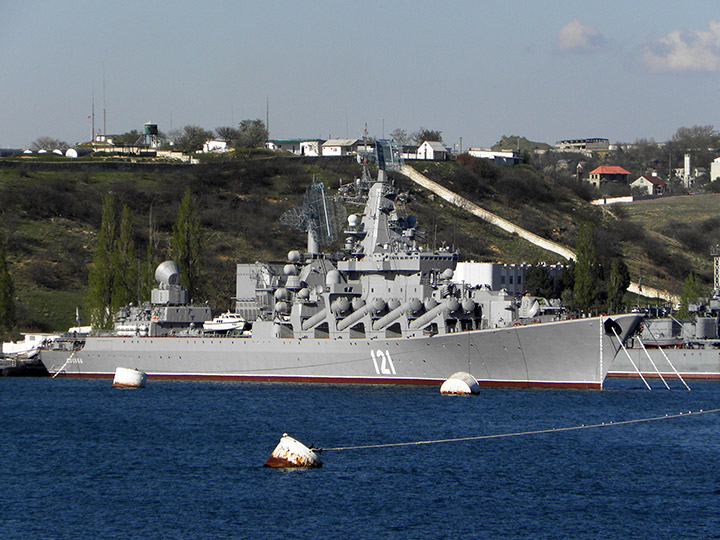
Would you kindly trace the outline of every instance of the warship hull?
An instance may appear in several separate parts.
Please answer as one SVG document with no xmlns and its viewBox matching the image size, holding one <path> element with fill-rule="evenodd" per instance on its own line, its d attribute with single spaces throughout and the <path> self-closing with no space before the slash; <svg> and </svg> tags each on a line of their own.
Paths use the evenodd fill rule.
<svg viewBox="0 0 720 540">
<path fill-rule="evenodd" d="M 608 374 L 613 377 L 638 377 L 638 369 L 644 377 L 661 377 L 670 378 L 677 377 L 677 374 L 686 379 L 720 379 L 720 349 L 712 347 L 708 348 L 677 348 L 649 348 L 646 352 L 639 348 L 628 349 L 632 363 L 624 352 L 619 353 Z"/>
<path fill-rule="evenodd" d="M 604 379 L 619 350 L 618 338 L 608 327 L 608 321 L 615 321 L 614 329 L 623 341 L 636 330 L 641 317 L 629 314 L 610 317 L 597 317 L 428 336 L 379 339 L 320 339 L 229 337 L 88 337 L 78 350 L 42 350 L 41 360 L 52 375 L 76 377 L 112 377 L 117 367 L 136 368 L 147 373 L 149 378 L 173 378 L 294 382 L 389 384 L 440 384 L 455 372 L 470 372 L 481 385 L 492 386 L 601 388 Z"/>
</svg>

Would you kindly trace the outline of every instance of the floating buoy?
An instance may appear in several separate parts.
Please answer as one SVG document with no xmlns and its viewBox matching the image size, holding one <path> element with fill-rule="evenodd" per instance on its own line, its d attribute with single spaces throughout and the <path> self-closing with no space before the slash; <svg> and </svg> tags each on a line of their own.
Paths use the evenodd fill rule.
<svg viewBox="0 0 720 540">
<path fill-rule="evenodd" d="M 455 395 L 464 394 L 477 394 L 481 391 L 477 380 L 470 373 L 464 372 L 456 372 L 442 384 L 440 391 L 441 394 Z"/>
<path fill-rule="evenodd" d="M 284 433 L 275 449 L 263 466 L 267 467 L 286 468 L 321 467 L 322 463 L 318 455 L 321 450 L 309 448 L 300 442 Z"/>
<path fill-rule="evenodd" d="M 128 368 L 118 367 L 116 370 L 113 382 L 113 387 L 140 388 L 145 387 L 147 376 L 145 372 L 140 371 L 135 368 Z"/>
</svg>

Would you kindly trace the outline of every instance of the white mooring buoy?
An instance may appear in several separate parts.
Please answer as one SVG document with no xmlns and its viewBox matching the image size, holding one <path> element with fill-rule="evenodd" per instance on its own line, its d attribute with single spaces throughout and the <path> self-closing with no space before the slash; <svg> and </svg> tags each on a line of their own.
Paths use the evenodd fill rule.
<svg viewBox="0 0 720 540">
<path fill-rule="evenodd" d="M 145 372 L 140 371 L 135 368 L 128 368 L 118 367 L 116 370 L 113 382 L 113 387 L 137 388 L 141 388 L 145 387 L 147 376 Z"/>
<path fill-rule="evenodd" d="M 468 394 L 477 394 L 481 391 L 477 380 L 470 373 L 464 372 L 458 372 L 454 374 L 443 383 L 440 390 L 441 394 L 453 395 Z"/>
<path fill-rule="evenodd" d="M 286 468 L 321 467 L 322 463 L 318 455 L 321 450 L 309 448 L 300 442 L 284 433 L 275 449 L 263 466 L 267 467 Z"/>
</svg>

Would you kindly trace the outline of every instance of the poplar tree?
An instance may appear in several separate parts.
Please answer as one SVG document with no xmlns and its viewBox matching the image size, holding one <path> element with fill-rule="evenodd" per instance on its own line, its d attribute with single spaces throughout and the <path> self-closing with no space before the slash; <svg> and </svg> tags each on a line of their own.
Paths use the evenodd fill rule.
<svg viewBox="0 0 720 540">
<path fill-rule="evenodd" d="M 613 258 L 611 264 L 610 273 L 607 282 L 607 307 L 608 313 L 615 313 L 620 309 L 624 295 L 630 283 L 630 277 L 627 267 L 621 258 Z"/>
<path fill-rule="evenodd" d="M 113 286 L 111 307 L 113 312 L 137 299 L 138 277 L 138 271 L 132 229 L 133 216 L 128 206 L 124 204 L 120 225 L 119 235 L 115 244 L 113 252 Z"/>
<path fill-rule="evenodd" d="M 89 308 L 91 325 L 95 328 L 109 328 L 112 321 L 112 306 L 114 287 L 114 274 L 112 261 L 115 242 L 116 219 L 114 205 L 114 197 L 111 192 L 103 196 L 102 207 L 102 215 L 100 228 L 98 232 L 94 256 L 89 271 L 89 290 L 87 303 Z"/>
<path fill-rule="evenodd" d="M 182 286 L 187 289 L 190 300 L 194 299 L 199 292 L 199 278 L 202 262 L 202 242 L 199 218 L 195 214 L 194 205 L 189 186 L 187 187 L 180 203 L 175 223 L 173 227 L 173 233 L 171 245 L 173 258 L 180 268 Z"/>
<path fill-rule="evenodd" d="M 8 336 L 13 330 L 16 324 L 16 315 L 14 297 L 14 286 L 12 278 L 9 272 L 6 256 L 5 236 L 1 227 L 0 230 L 0 336 Z"/>
<path fill-rule="evenodd" d="M 595 231 L 594 227 L 591 223 L 587 222 L 579 225 L 578 240 L 576 248 L 575 280 L 573 292 L 576 305 L 581 311 L 589 311 L 592 307 L 596 298 L 598 290 L 598 262 L 595 243 Z"/>
<path fill-rule="evenodd" d="M 155 254 L 159 244 L 159 240 L 157 226 L 153 217 L 153 205 L 151 204 L 149 209 L 148 226 L 148 242 L 143 269 L 140 276 L 141 282 L 141 289 L 140 294 L 141 300 L 146 301 L 150 300 L 151 296 L 151 292 L 155 284 L 154 274 L 157 263 Z"/>
</svg>

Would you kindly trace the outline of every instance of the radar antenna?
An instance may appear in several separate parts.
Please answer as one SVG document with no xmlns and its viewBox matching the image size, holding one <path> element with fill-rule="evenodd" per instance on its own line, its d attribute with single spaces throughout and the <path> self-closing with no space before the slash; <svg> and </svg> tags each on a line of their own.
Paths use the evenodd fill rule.
<svg viewBox="0 0 720 540">
<path fill-rule="evenodd" d="M 304 232 L 308 232 L 308 253 L 319 253 L 319 247 L 329 246 L 336 239 L 342 231 L 347 217 L 347 212 L 344 206 L 337 199 L 330 197 L 325 193 L 324 184 L 318 183 L 313 178 L 313 183 L 306 191 L 302 207 L 288 210 L 280 217 L 280 222 Z"/>
</svg>

